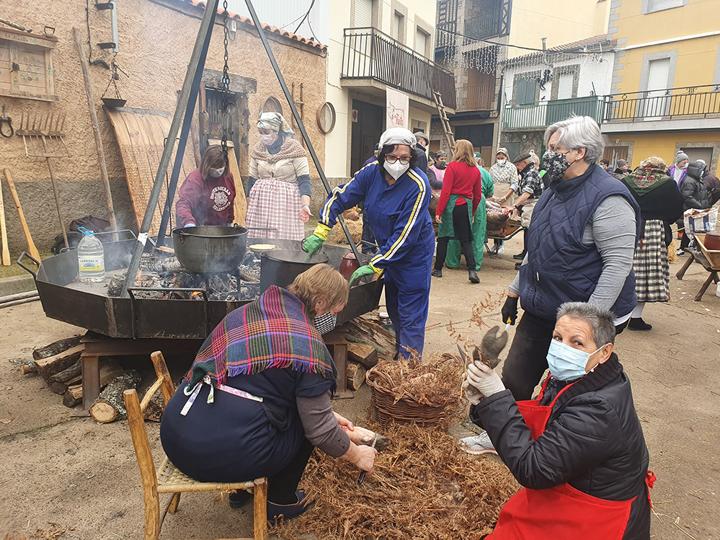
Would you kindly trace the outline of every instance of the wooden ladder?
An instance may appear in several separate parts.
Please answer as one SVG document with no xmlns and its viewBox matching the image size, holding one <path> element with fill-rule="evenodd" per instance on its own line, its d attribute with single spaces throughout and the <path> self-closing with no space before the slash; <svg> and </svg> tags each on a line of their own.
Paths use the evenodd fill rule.
<svg viewBox="0 0 720 540">
<path fill-rule="evenodd" d="M 452 152 L 455 146 L 455 140 L 443 102 L 441 92 L 433 91 L 434 100 L 436 105 L 446 141 L 449 148 L 449 152 Z"/>
</svg>

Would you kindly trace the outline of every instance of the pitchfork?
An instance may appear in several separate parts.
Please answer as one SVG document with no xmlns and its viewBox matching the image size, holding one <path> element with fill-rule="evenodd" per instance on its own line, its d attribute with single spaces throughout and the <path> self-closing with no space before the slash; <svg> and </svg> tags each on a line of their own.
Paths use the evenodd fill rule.
<svg viewBox="0 0 720 540">
<path fill-rule="evenodd" d="M 47 163 L 54 195 L 57 213 L 66 248 L 70 247 L 61 211 L 58 193 L 56 185 L 54 171 L 49 158 L 60 158 L 69 157 L 69 152 L 64 141 L 64 129 L 66 113 L 35 114 L 22 112 L 20 123 L 20 127 L 16 132 L 23 140 L 26 156 L 44 158 Z"/>
</svg>

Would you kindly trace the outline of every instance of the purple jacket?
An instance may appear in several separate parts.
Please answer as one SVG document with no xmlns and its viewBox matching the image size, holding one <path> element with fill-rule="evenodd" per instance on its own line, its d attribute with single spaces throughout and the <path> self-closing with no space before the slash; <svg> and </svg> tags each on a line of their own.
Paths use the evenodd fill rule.
<svg viewBox="0 0 720 540">
<path fill-rule="evenodd" d="M 667 173 L 672 179 L 676 181 L 678 188 L 682 185 L 687 175 L 687 169 L 683 169 L 679 180 L 675 180 L 675 173 L 677 169 L 677 165 L 673 165 L 667 169 Z"/>
</svg>

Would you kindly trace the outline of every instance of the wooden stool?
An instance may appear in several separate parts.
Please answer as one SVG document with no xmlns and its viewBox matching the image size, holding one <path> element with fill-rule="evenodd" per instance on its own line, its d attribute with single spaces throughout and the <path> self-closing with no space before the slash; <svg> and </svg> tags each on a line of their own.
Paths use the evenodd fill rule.
<svg viewBox="0 0 720 540">
<path fill-rule="evenodd" d="M 190 478 L 181 472 L 164 456 L 160 467 L 156 470 L 144 422 L 144 411 L 156 393 L 162 390 L 163 408 L 167 405 L 175 390 L 162 353 L 157 351 L 152 353 L 151 358 L 157 377 L 140 401 L 135 389 L 124 391 L 123 398 L 127 411 L 128 423 L 142 482 L 145 508 L 145 540 L 155 540 L 159 538 L 162 525 L 168 512 L 175 514 L 178 507 L 181 493 L 194 492 L 221 492 L 243 490 L 253 493 L 253 517 L 254 540 L 267 540 L 267 492 L 268 486 L 266 478 L 258 478 L 252 481 L 232 483 L 220 483 L 200 482 Z M 159 495 L 166 493 L 172 495 L 161 516 L 160 514 Z"/>
</svg>

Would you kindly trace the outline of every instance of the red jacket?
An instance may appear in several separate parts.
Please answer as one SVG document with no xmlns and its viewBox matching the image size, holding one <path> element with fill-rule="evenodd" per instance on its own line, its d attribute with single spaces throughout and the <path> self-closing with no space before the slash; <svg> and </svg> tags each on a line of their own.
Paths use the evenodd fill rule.
<svg viewBox="0 0 720 540">
<path fill-rule="evenodd" d="M 234 199 L 236 194 L 233 176 L 229 171 L 219 178 L 210 178 L 203 180 L 200 171 L 196 169 L 189 174 L 181 186 L 176 206 L 176 217 L 178 226 L 183 227 L 191 223 L 198 225 L 222 225 L 231 224 L 234 220 Z"/>
<path fill-rule="evenodd" d="M 436 216 L 442 216 L 451 195 L 455 194 L 464 197 L 471 198 L 473 202 L 473 216 L 482 199 L 482 184 L 480 170 L 475 166 L 471 166 L 465 163 L 455 161 L 448 164 L 444 174 L 442 190 L 436 211 Z M 460 206 L 466 204 L 464 199 L 458 199 L 455 205 Z"/>
</svg>

